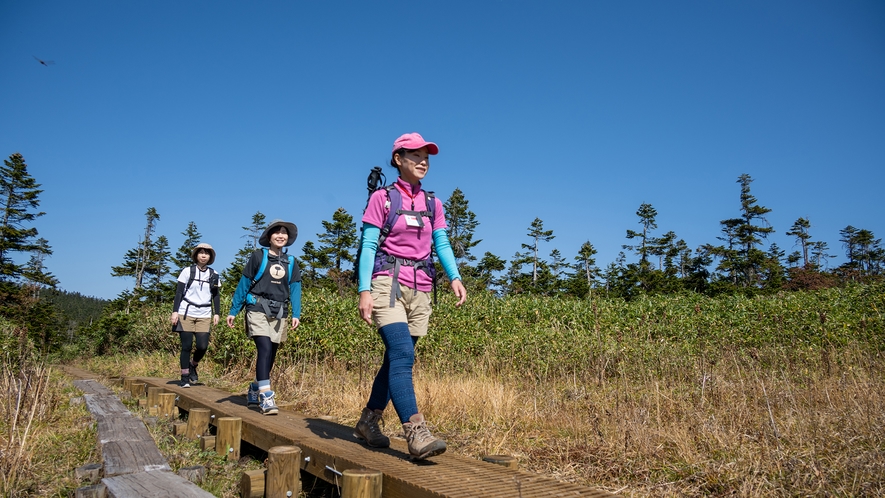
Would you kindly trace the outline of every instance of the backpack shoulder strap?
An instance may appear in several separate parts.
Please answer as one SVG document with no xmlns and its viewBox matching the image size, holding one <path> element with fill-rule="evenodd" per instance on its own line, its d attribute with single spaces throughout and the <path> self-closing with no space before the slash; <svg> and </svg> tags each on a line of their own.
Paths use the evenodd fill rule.
<svg viewBox="0 0 885 498">
<path fill-rule="evenodd" d="M 389 185 L 391 186 L 384 187 L 387 193 L 389 208 L 388 214 L 383 227 L 381 227 L 381 236 L 385 238 L 387 237 L 399 216 L 402 205 L 402 193 L 397 189 L 395 185 Z"/>
<path fill-rule="evenodd" d="M 253 287 L 257 281 L 262 277 L 266 268 L 268 261 L 268 252 L 269 252 L 267 248 L 262 248 L 263 255 L 262 256 L 262 260 L 258 270 L 256 274 L 252 280 Z"/>
<path fill-rule="evenodd" d="M 425 201 L 431 224 L 432 231 L 434 227 L 435 213 L 435 196 L 433 191 L 425 191 Z"/>
<path fill-rule="evenodd" d="M 194 264 L 190 266 L 189 273 L 189 277 L 184 290 L 184 294 L 186 294 L 196 277 L 197 270 L 197 266 L 198 265 Z"/>
</svg>

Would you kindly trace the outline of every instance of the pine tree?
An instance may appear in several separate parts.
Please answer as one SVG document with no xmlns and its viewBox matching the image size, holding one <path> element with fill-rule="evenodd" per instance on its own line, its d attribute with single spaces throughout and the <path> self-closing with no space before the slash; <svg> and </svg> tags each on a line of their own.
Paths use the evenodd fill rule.
<svg viewBox="0 0 885 498">
<path fill-rule="evenodd" d="M 500 286 L 504 283 L 495 277 L 495 273 L 502 271 L 506 268 L 506 264 L 504 260 L 490 252 L 486 252 L 476 266 L 477 276 L 477 280 L 481 282 L 485 289 L 493 291 L 496 286 Z"/>
<path fill-rule="evenodd" d="M 199 231 L 195 222 L 191 221 L 185 231 L 180 233 L 186 237 L 184 241 L 171 259 L 173 266 L 173 271 L 178 271 L 173 275 L 176 276 L 184 269 L 192 265 L 193 261 L 191 255 L 194 248 L 201 242 L 202 236 Z"/>
<path fill-rule="evenodd" d="M 823 241 L 816 241 L 811 244 L 811 258 L 816 268 L 825 268 L 829 258 L 836 256 L 828 253 L 829 250 L 827 242 Z"/>
<path fill-rule="evenodd" d="M 351 215 L 343 208 L 338 208 L 333 215 L 333 221 L 322 221 L 325 233 L 317 234 L 320 244 L 318 251 L 326 256 L 313 259 L 315 263 L 327 261 L 329 265 L 326 277 L 336 285 L 338 292 L 343 295 L 350 279 L 350 274 L 343 271 L 342 263 L 355 263 L 355 254 L 351 252 L 356 246 L 357 241 L 356 226 Z"/>
<path fill-rule="evenodd" d="M 154 207 L 149 207 L 145 215 L 147 220 L 144 235 L 135 248 L 129 250 L 124 256 L 123 265 L 112 267 L 112 276 L 121 277 L 131 277 L 135 279 L 135 290 L 136 292 L 143 287 L 145 273 L 149 264 L 153 261 L 154 242 L 153 237 L 156 227 L 156 223 L 161 218 Z"/>
<path fill-rule="evenodd" d="M 535 218 L 529 227 L 527 235 L 532 239 L 532 244 L 521 244 L 522 248 L 532 252 L 528 255 L 533 266 L 532 275 L 532 287 L 536 286 L 538 278 L 538 269 L 540 261 L 538 257 L 538 245 L 539 241 L 548 242 L 554 238 L 553 230 L 543 230 L 543 222 L 540 218 Z M 525 255 L 521 255 L 517 252 L 517 256 L 525 257 Z"/>
<path fill-rule="evenodd" d="M 235 290 L 242 276 L 243 269 L 253 251 L 259 247 L 258 241 L 266 226 L 265 215 L 258 211 L 252 217 L 252 225 L 241 227 L 247 233 L 241 237 L 248 239 L 243 248 L 238 251 L 229 267 L 224 270 L 221 275 L 222 285 L 221 291 L 226 294 L 232 294 Z"/>
<path fill-rule="evenodd" d="M 303 278 L 305 285 L 315 285 L 322 277 L 321 270 L 329 269 L 332 265 L 328 252 L 317 249 L 312 241 L 308 240 L 302 247 L 302 263 Z"/>
<path fill-rule="evenodd" d="M 575 267 L 581 277 L 585 279 L 589 293 L 600 271 L 596 266 L 596 261 L 593 256 L 597 254 L 597 250 L 593 247 L 589 240 L 583 243 L 574 259 L 577 263 Z"/>
<path fill-rule="evenodd" d="M 803 262 L 803 267 L 808 268 L 810 263 L 809 256 L 809 251 L 811 244 L 809 231 L 810 227 L 810 222 L 806 218 L 800 217 L 794 223 L 790 229 L 786 233 L 786 235 L 796 237 L 797 243 L 800 247 L 800 255 Z"/>
<path fill-rule="evenodd" d="M 737 182 L 741 187 L 741 217 L 721 221 L 723 236 L 719 238 L 727 242 L 727 246 L 710 247 L 711 252 L 721 260 L 718 270 L 725 272 L 731 283 L 745 288 L 761 286 L 763 278 L 762 273 L 764 265 L 768 264 L 768 255 L 757 247 L 774 229 L 769 226 L 764 216 L 772 210 L 757 204 L 757 199 L 750 193 L 750 185 L 753 180 L 748 174 L 741 174 Z"/>
<path fill-rule="evenodd" d="M 36 298 L 40 298 L 40 290 L 47 287 L 51 288 L 55 288 L 58 283 L 58 279 L 51 273 L 46 270 L 44 263 L 45 256 L 53 254 L 47 240 L 43 238 L 39 238 L 36 242 L 37 248 L 31 251 L 31 256 L 23 271 L 22 275 L 29 283 L 32 290 L 32 297 Z"/>
<path fill-rule="evenodd" d="M 171 301 L 174 297 L 176 284 L 174 280 L 170 280 L 171 270 L 169 265 L 171 254 L 167 238 L 162 234 L 155 241 L 150 252 L 150 258 L 146 261 L 144 273 L 145 277 L 144 280 L 143 295 L 153 302 L 164 302 Z"/>
<path fill-rule="evenodd" d="M 335 268 L 340 274 L 343 262 L 354 263 L 355 255 L 351 253 L 357 242 L 356 231 L 356 226 L 351 215 L 342 207 L 337 209 L 333 215 L 332 221 L 321 221 L 326 233 L 317 234 L 320 245 L 319 250 L 328 254 L 329 261 L 332 263 L 331 267 Z"/>
<path fill-rule="evenodd" d="M 565 282 L 570 275 L 567 271 L 571 269 L 571 265 L 567 263 L 559 250 L 554 248 L 549 255 L 549 263 L 546 267 L 549 281 L 542 286 L 545 290 L 545 294 L 550 295 L 555 295 L 559 294 L 565 290 Z"/>
<path fill-rule="evenodd" d="M 530 253 L 521 253 L 517 251 L 514 255 L 510 262 L 505 279 L 506 285 L 506 293 L 512 295 L 525 293 L 532 287 L 537 275 L 536 266 L 534 272 L 534 278 L 530 275 L 523 273 L 522 269 L 525 264 L 535 261 Z"/>
<path fill-rule="evenodd" d="M 25 265 L 17 264 L 12 260 L 15 253 L 43 252 L 44 246 L 33 240 L 38 234 L 37 228 L 26 226 L 46 213 L 37 211 L 40 203 L 39 196 L 42 192 L 40 186 L 28 172 L 24 157 L 19 153 L 13 153 L 0 169 L 0 231 L 0 281 L 17 281 L 26 270 Z"/>
<path fill-rule="evenodd" d="M 460 267 L 476 259 L 470 252 L 472 248 L 479 244 L 481 240 L 472 241 L 476 229 L 479 224 L 474 213 L 469 208 L 469 202 L 464 196 L 460 189 L 456 188 L 444 205 L 448 235 L 454 255 Z"/>
<path fill-rule="evenodd" d="M 649 244 L 651 237 L 649 232 L 657 227 L 655 219 L 658 212 L 653 208 L 651 204 L 642 203 L 636 213 L 640 218 L 639 223 L 642 227 L 642 232 L 637 232 L 628 229 L 626 237 L 629 239 L 640 238 L 640 245 L 625 245 L 621 248 L 635 251 L 640 257 L 640 271 L 646 271 L 650 269 L 648 258 L 651 253 L 651 248 Z"/>
</svg>

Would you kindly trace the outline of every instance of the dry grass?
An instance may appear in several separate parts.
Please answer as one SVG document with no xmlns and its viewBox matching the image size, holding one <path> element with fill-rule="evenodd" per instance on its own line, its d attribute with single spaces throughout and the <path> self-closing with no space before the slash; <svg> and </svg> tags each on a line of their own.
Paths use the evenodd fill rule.
<svg viewBox="0 0 885 498">
<path fill-rule="evenodd" d="M 603 379 L 591 372 L 540 382 L 528 376 L 446 375 L 418 366 L 415 377 L 419 406 L 453 452 L 475 458 L 490 454 L 517 455 L 522 469 L 631 496 L 786 496 L 805 495 L 882 496 L 885 492 L 885 362 L 880 355 L 830 351 L 814 364 L 801 365 L 778 363 L 775 351 L 763 359 L 724 352 L 714 364 L 700 362 L 690 371 L 671 371 L 664 375 L 636 372 Z M 310 415 L 336 415 L 342 424 L 353 425 L 370 391 L 373 366 L 348 371 L 340 365 L 292 363 L 282 360 L 274 370 L 273 385 L 281 400 L 294 402 L 295 409 Z M 131 375 L 148 375 L 148 371 L 164 370 L 164 376 L 175 377 L 177 359 L 156 356 L 140 359 L 101 359 L 88 366 L 94 370 L 110 370 Z M 224 372 L 205 364 L 200 375 L 211 386 L 242 392 L 253 373 L 246 369 Z M 402 432 L 392 408 L 387 410 L 385 432 L 394 436 Z"/>
<path fill-rule="evenodd" d="M 61 381 L 61 376 L 40 364 L 28 361 L 15 365 L 6 357 L 1 365 L 0 386 L 0 460 L 0 496 L 8 497 L 31 496 L 67 496 L 80 485 L 74 474 L 75 468 L 98 459 L 93 420 L 83 404 L 70 401 L 77 395 L 70 383 Z"/>
</svg>

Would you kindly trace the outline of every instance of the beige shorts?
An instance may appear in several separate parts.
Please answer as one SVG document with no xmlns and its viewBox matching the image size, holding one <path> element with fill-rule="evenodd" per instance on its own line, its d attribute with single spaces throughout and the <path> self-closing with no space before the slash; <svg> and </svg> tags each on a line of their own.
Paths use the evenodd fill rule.
<svg viewBox="0 0 885 498">
<path fill-rule="evenodd" d="M 287 337 L 287 318 L 279 319 L 268 317 L 264 312 L 256 311 L 248 311 L 246 314 L 246 327 L 249 337 L 258 336 L 266 336 L 270 338 L 273 343 L 283 343 Z"/>
<path fill-rule="evenodd" d="M 186 316 L 180 316 L 179 319 L 183 332 L 190 332 L 205 333 L 210 331 L 211 318 L 194 318 Z"/>
<path fill-rule="evenodd" d="M 429 318 L 432 312 L 430 294 L 429 292 L 423 292 L 400 285 L 402 297 L 396 299 L 394 307 L 390 307 L 390 299 L 392 278 L 388 276 L 381 276 L 372 280 L 371 289 L 371 295 L 373 299 L 373 320 L 378 328 L 394 323 L 407 323 L 412 336 L 423 336 L 427 334 Z"/>
</svg>

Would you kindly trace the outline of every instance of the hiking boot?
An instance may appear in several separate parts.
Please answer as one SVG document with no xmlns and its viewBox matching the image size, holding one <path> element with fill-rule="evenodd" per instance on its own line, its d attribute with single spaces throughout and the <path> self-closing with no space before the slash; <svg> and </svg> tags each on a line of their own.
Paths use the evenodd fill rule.
<svg viewBox="0 0 885 498">
<path fill-rule="evenodd" d="M 275 395 L 274 391 L 266 391 L 268 392 L 259 393 L 259 407 L 262 413 L 266 415 L 273 415 L 277 414 L 279 410 L 275 403 L 274 399 Z"/>
<path fill-rule="evenodd" d="M 196 365 L 192 363 L 190 364 L 189 373 L 189 380 L 191 384 L 195 384 L 198 382 L 199 378 L 197 372 L 197 365 Z"/>
<path fill-rule="evenodd" d="M 403 427 L 410 455 L 415 460 L 422 459 L 441 454 L 446 451 L 446 444 L 443 440 L 435 438 L 430 432 L 426 425 L 423 415 L 419 413 L 410 417 L 409 422 L 404 423 Z"/>
<path fill-rule="evenodd" d="M 390 446 L 390 439 L 382 433 L 378 423 L 380 420 L 383 424 L 382 411 L 374 410 L 365 407 L 362 412 L 361 416 L 354 429 L 353 436 L 364 441 L 369 447 L 385 448 Z"/>
<path fill-rule="evenodd" d="M 188 374 L 184 374 L 182 375 L 181 376 L 180 387 L 184 388 L 188 388 L 191 387 L 189 381 L 189 376 Z"/>
<path fill-rule="evenodd" d="M 247 406 L 259 405 L 259 388 L 257 383 L 253 382 L 249 384 L 249 387 L 247 393 Z"/>
</svg>

